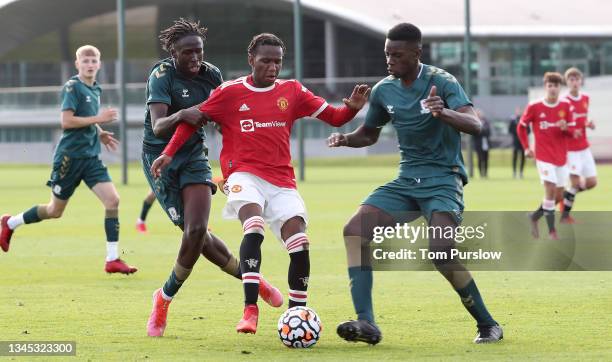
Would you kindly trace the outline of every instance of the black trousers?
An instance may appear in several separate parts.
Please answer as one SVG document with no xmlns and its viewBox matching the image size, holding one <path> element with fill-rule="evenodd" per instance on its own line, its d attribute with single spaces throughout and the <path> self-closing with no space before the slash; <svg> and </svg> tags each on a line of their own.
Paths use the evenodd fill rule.
<svg viewBox="0 0 612 362">
<path fill-rule="evenodd" d="M 525 159 L 524 151 L 522 147 L 520 148 L 514 147 L 513 149 L 512 164 L 513 170 L 513 174 L 517 174 L 517 162 L 520 158 L 520 167 L 519 171 L 521 175 L 523 174 Z"/>
</svg>

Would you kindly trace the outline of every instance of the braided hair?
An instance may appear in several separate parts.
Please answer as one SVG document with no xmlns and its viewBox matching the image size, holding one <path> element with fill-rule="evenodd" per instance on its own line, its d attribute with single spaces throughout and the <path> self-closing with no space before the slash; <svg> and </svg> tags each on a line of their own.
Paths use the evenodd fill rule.
<svg viewBox="0 0 612 362">
<path fill-rule="evenodd" d="M 177 20 L 175 20 L 173 25 L 161 31 L 159 37 L 162 48 L 166 51 L 171 52 L 176 42 L 183 37 L 191 35 L 196 35 L 201 37 L 204 42 L 207 36 L 207 28 L 200 26 L 200 22 L 191 22 L 181 17 Z"/>
</svg>

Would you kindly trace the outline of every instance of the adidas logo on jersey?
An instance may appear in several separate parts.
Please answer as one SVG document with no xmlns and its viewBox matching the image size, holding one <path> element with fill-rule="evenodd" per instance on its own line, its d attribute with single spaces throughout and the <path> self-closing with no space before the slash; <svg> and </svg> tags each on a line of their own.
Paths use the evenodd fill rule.
<svg viewBox="0 0 612 362">
<path fill-rule="evenodd" d="M 247 111 L 251 110 L 250 109 L 246 104 L 242 104 L 242 105 L 239 109 L 240 112 Z"/>
<path fill-rule="evenodd" d="M 539 117 L 541 118 L 545 118 L 546 116 L 547 115 L 543 112 L 542 112 Z"/>
</svg>

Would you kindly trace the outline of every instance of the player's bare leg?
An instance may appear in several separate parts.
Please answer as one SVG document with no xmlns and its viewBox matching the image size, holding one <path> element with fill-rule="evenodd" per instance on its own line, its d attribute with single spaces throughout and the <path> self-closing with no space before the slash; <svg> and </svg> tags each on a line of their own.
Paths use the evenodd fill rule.
<svg viewBox="0 0 612 362">
<path fill-rule="evenodd" d="M 478 330 L 476 338 L 474 340 L 475 343 L 493 343 L 503 339 L 503 332 L 501 328 L 498 324 L 492 317 L 485 306 L 483 300 L 470 272 L 462 265 L 454 259 L 434 259 L 434 264 L 436 268 L 447 280 L 459 295 L 464 306 L 476 321 Z M 445 230 L 449 227 L 453 229 L 458 225 L 454 218 L 449 213 L 441 212 L 434 212 L 431 217 L 430 226 L 436 227 L 440 227 Z M 440 254 L 436 253 L 436 255 L 450 255 L 450 250 L 454 247 L 455 243 L 453 238 L 448 239 L 442 237 L 438 238 L 432 237 L 429 243 L 429 250 L 435 252 L 443 252 L 447 254 Z"/>
<path fill-rule="evenodd" d="M 203 184 L 192 184 L 187 186 L 181 191 L 184 206 L 183 233 L 181 244 L 175 265 L 168 279 L 162 288 L 154 293 L 153 308 L 147 324 L 147 335 L 159 337 L 163 335 L 166 325 L 167 314 L 170 303 L 185 281 L 189 276 L 202 251 L 205 240 L 212 196 L 210 186 Z"/>
<path fill-rule="evenodd" d="M 8 252 L 12 236 L 15 230 L 21 225 L 35 223 L 48 219 L 54 219 L 59 218 L 62 216 L 68 202 L 68 200 L 61 200 L 52 194 L 49 203 L 34 206 L 28 210 L 15 216 L 11 216 L 7 214 L 3 215 L 0 219 L 0 247 L 3 251 Z"/>
<path fill-rule="evenodd" d="M 105 229 L 107 244 L 106 242 L 107 253 L 105 267 L 106 273 L 113 273 L 132 274 L 138 269 L 127 264 L 120 258 L 118 245 L 119 243 L 119 226 L 118 211 L 120 199 L 116 189 L 112 182 L 100 182 L 93 186 L 92 190 L 102 203 L 105 209 L 104 229 Z"/>
</svg>

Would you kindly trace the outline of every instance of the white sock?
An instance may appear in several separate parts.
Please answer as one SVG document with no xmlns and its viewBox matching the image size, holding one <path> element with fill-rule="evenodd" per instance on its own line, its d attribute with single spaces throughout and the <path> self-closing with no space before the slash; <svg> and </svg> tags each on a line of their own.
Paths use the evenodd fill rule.
<svg viewBox="0 0 612 362">
<path fill-rule="evenodd" d="M 169 296 L 168 296 L 163 292 L 163 288 L 162 287 L 161 294 L 162 298 L 167 301 L 170 301 L 174 298 Z"/>
<path fill-rule="evenodd" d="M 8 226 L 11 230 L 14 230 L 19 226 L 25 223 L 23 217 L 23 213 L 20 213 L 20 214 L 10 217 L 7 222 Z"/>
<path fill-rule="evenodd" d="M 118 242 L 107 242 L 107 252 L 106 261 L 111 261 L 115 260 L 119 258 L 118 253 Z"/>
</svg>

